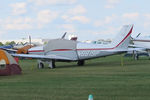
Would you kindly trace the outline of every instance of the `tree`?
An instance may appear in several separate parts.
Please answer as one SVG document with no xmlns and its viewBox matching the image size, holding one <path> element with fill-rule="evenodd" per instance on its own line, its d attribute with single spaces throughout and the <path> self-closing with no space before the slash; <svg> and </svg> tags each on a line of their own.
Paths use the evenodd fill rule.
<svg viewBox="0 0 150 100">
<path fill-rule="evenodd" d="M 9 45 L 11 43 L 7 41 L 5 44 L 5 45 Z"/>
<path fill-rule="evenodd" d="M 48 43 L 49 42 L 44 42 L 44 45 Z"/>
<path fill-rule="evenodd" d="M 12 45 L 16 44 L 15 41 L 10 41 L 12 42 L 6 42 L 5 45 Z"/>
<path fill-rule="evenodd" d="M 11 41 L 10 44 L 11 45 L 17 44 L 14 42 L 16 41 Z"/>
<path fill-rule="evenodd" d="M 0 42 L 0 46 L 3 46 L 3 44 L 4 43 Z"/>
</svg>

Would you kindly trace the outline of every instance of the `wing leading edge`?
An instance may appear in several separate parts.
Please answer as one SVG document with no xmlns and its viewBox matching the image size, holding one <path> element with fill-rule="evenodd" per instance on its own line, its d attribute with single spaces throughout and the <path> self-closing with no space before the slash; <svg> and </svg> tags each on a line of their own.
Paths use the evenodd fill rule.
<svg viewBox="0 0 150 100">
<path fill-rule="evenodd" d="M 55 55 L 33 55 L 29 54 L 31 55 L 25 54 L 12 54 L 12 56 L 17 57 L 29 58 L 38 59 L 46 59 L 53 60 L 51 59 L 62 60 L 71 60 L 69 58 Z"/>
</svg>

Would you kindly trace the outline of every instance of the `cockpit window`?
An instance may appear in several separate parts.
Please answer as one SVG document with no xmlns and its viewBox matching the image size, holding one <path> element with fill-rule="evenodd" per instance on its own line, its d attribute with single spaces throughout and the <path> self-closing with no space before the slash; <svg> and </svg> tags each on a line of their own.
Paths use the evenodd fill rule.
<svg viewBox="0 0 150 100">
<path fill-rule="evenodd" d="M 5 69 L 6 67 L 6 63 L 4 59 L 3 59 L 1 60 L 0 61 L 0 69 Z"/>
</svg>

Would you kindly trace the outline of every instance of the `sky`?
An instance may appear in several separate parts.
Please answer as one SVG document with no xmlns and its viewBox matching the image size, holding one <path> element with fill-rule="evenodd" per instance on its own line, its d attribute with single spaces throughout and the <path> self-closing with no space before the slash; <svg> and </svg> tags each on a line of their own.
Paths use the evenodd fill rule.
<svg viewBox="0 0 150 100">
<path fill-rule="evenodd" d="M 112 39 L 119 31 L 123 25 L 134 24 L 134 29 L 132 35 L 134 38 L 138 33 L 142 33 L 141 36 L 150 36 L 150 0 L 0 0 L 0 40 L 14 40 L 23 38 L 27 38 L 30 34 L 32 38 L 52 39 L 59 38 L 66 32 L 69 34 L 74 34 L 78 36 L 78 40 L 89 40 L 108 39 Z"/>
</svg>

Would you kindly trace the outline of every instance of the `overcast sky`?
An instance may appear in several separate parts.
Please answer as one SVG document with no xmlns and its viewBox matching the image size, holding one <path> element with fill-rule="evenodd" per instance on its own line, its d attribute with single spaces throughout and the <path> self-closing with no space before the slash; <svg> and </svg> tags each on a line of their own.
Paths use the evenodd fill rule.
<svg viewBox="0 0 150 100">
<path fill-rule="evenodd" d="M 135 36 L 141 32 L 143 36 L 150 35 L 150 0 L 0 0 L 0 40 L 10 39 L 13 40 L 17 39 L 26 38 L 30 35 L 34 38 L 58 38 L 62 36 L 64 32 L 68 32 L 68 33 L 77 35 L 80 40 L 93 40 L 100 39 L 105 38 L 103 39 L 113 38 L 118 32 L 123 25 L 130 24 L 134 24 L 133 36 Z"/>
</svg>

